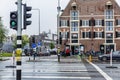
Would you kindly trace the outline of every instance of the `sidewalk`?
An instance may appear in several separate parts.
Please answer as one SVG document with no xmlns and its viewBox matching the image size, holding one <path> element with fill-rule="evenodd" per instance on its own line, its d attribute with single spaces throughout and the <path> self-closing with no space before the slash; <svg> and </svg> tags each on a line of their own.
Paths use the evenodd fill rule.
<svg viewBox="0 0 120 80">
<path fill-rule="evenodd" d="M 1 59 L 0 57 L 0 61 L 5 61 L 10 59 L 10 57 L 2 57 Z"/>
<path fill-rule="evenodd" d="M 70 56 L 66 56 L 66 57 L 61 56 L 60 58 L 60 62 L 65 62 L 74 63 L 81 62 L 82 61 L 80 56 L 78 55 L 74 55 Z"/>
<path fill-rule="evenodd" d="M 29 62 L 34 62 L 35 60 L 35 62 L 48 61 L 58 62 L 58 56 L 57 55 L 53 55 L 49 56 L 37 57 L 36 58 L 34 61 L 32 56 L 30 61 L 26 60 Z M 60 56 L 60 62 L 65 62 L 68 63 L 66 62 L 71 63 L 69 62 L 73 63 L 80 62 L 82 61 L 80 56 L 78 55 L 73 55 L 71 56 L 65 56 L 67 57 Z"/>
</svg>

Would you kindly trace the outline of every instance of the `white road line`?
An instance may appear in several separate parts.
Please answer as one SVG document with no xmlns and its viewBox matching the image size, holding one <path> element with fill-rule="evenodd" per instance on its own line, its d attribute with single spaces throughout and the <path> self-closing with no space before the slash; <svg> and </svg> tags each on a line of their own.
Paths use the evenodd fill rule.
<svg viewBox="0 0 120 80">
<path fill-rule="evenodd" d="M 39 70 L 35 69 L 36 70 L 32 69 L 34 70 L 30 69 L 32 70 L 27 69 L 23 69 L 25 70 L 22 70 L 22 72 L 34 72 L 32 71 L 37 72 L 50 73 L 72 73 L 76 72 L 79 73 L 83 72 L 87 72 L 87 70 L 51 70 L 41 69 L 43 70 L 37 69 Z M 5 71 L 1 71 L 4 72 L 12 72 L 17 70 L 3 70 Z"/>
<path fill-rule="evenodd" d="M 31 79 L 37 78 L 35 79 L 39 78 L 38 79 L 40 78 L 47 79 L 83 79 L 81 80 L 86 79 L 91 79 L 91 77 L 76 77 L 64 76 L 22 76 L 22 78 Z M 1 77 L 5 79 L 8 78 L 15 78 L 15 75 L 14 77 L 10 76 L 3 76 Z"/>
<path fill-rule="evenodd" d="M 95 67 L 98 72 L 103 76 L 105 76 L 103 77 L 107 80 L 114 80 L 109 76 L 101 69 L 96 65 L 91 62 L 87 60 L 87 62 L 88 62 L 94 67 Z"/>
</svg>

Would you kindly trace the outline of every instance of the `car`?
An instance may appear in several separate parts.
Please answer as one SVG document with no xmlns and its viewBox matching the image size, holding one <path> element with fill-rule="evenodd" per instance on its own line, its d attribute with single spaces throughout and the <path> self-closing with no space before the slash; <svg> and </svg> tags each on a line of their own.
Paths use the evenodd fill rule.
<svg viewBox="0 0 120 80">
<path fill-rule="evenodd" d="M 38 55 L 39 56 L 50 56 L 51 55 L 49 51 L 47 50 L 43 50 L 45 51 L 41 51 Z"/>
<path fill-rule="evenodd" d="M 99 60 L 105 61 L 110 60 L 110 58 L 111 52 L 110 54 L 106 54 L 100 55 L 98 57 Z M 113 52 L 112 53 L 112 60 L 120 60 L 120 51 L 115 51 Z"/>
<path fill-rule="evenodd" d="M 57 48 L 56 48 L 49 50 L 50 52 L 50 54 L 55 55 L 57 54 Z"/>
<path fill-rule="evenodd" d="M 96 51 L 94 54 L 94 56 L 98 56 L 104 54 L 104 53 L 100 51 Z"/>
<path fill-rule="evenodd" d="M 33 49 L 31 48 L 25 48 L 27 49 L 23 49 L 23 54 L 24 52 L 25 56 L 32 56 L 33 54 Z"/>
</svg>

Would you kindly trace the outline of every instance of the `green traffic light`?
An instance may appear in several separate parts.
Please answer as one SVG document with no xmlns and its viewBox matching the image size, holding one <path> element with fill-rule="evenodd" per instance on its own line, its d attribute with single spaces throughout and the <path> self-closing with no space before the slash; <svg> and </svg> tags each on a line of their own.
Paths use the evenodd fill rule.
<svg viewBox="0 0 120 80">
<path fill-rule="evenodd" d="M 17 24 L 14 22 L 11 23 L 13 27 L 14 26 Z"/>
<path fill-rule="evenodd" d="M 11 21 L 11 26 L 16 26 L 17 24 L 15 21 Z"/>
<path fill-rule="evenodd" d="M 17 30 L 17 21 L 18 23 L 17 18 L 17 11 L 14 11 L 10 12 L 10 28 L 15 29 L 13 30 Z"/>
</svg>

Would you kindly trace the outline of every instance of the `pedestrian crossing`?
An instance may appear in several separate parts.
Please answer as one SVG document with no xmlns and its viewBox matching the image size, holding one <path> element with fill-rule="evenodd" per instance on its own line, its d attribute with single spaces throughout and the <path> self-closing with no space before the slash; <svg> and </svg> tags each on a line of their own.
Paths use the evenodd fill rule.
<svg viewBox="0 0 120 80">
<path fill-rule="evenodd" d="M 35 79 L 42 79 L 40 80 L 45 79 L 49 79 L 50 80 L 55 79 L 59 79 L 64 80 L 65 79 L 70 80 L 68 79 L 77 80 L 75 79 L 80 80 L 85 80 L 83 79 L 88 80 L 92 78 L 90 77 L 76 77 L 62 76 L 22 76 L 22 79 L 25 79 L 23 80 L 28 79 L 30 80 Z M 15 80 L 15 76 L 11 77 L 13 76 L 5 76 L 1 77 L 4 78 L 1 80 L 7 80 L 5 79 L 10 80 L 8 79 L 12 80 Z"/>
<path fill-rule="evenodd" d="M 62 59 L 61 62 L 57 62 L 57 59 L 53 59 L 53 62 L 52 59 L 41 59 L 40 61 L 36 62 L 28 62 L 25 60 L 24 60 L 25 62 L 23 62 L 22 67 L 22 80 L 34 80 L 32 79 L 38 80 L 36 79 L 41 80 L 90 80 L 91 78 L 88 73 L 86 68 L 83 63 L 82 63 L 80 59 L 79 60 L 75 59 Z M 3 69 L 0 73 L 0 80 L 16 80 L 16 69 Z M 5 74 L 10 74 L 8 75 Z"/>
</svg>

